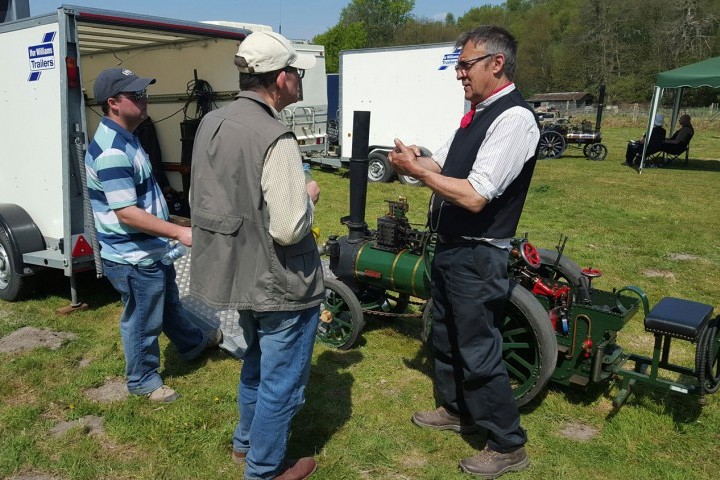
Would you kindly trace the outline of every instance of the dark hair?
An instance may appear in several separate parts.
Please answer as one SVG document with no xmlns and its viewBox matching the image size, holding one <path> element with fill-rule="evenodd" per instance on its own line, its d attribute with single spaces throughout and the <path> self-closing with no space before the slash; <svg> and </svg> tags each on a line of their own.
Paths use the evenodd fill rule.
<svg viewBox="0 0 720 480">
<path fill-rule="evenodd" d="M 108 100 L 106 100 L 101 104 L 101 108 L 104 115 L 108 115 L 109 111 L 109 107 Z"/>
<path fill-rule="evenodd" d="M 481 44 L 484 45 L 486 53 L 502 53 L 505 59 L 504 66 L 504 72 L 509 79 L 513 79 L 516 66 L 517 44 L 516 40 L 509 31 L 502 27 L 493 25 L 482 25 L 473 30 L 462 33 L 456 42 L 455 47 L 460 48 L 464 47 L 467 43 L 471 42 L 476 46 Z"/>
<path fill-rule="evenodd" d="M 254 74 L 240 72 L 239 77 L 239 85 L 241 91 L 256 91 L 260 89 L 268 88 L 276 82 L 278 76 L 282 70 L 276 70 L 276 71 Z M 247 65 L 244 58 L 236 56 L 234 62 L 237 67 L 246 67 Z"/>
</svg>

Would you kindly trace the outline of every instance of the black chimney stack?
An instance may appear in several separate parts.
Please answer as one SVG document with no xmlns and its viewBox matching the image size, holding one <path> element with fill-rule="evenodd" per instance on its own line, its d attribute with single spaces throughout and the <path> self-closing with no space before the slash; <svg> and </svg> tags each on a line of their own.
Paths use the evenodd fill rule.
<svg viewBox="0 0 720 480">
<path fill-rule="evenodd" d="M 363 240 L 367 232 L 367 224 L 365 220 L 366 197 L 367 193 L 368 158 L 370 115 L 370 111 L 355 111 L 353 118 L 353 132 L 352 151 L 350 161 L 350 215 L 346 223 L 349 229 L 348 242 L 357 242 Z"/>
<path fill-rule="evenodd" d="M 605 85 L 601 83 L 599 90 L 598 104 L 597 111 L 595 130 L 596 132 L 600 131 L 601 125 L 601 121 L 604 107 L 605 93 Z"/>
</svg>

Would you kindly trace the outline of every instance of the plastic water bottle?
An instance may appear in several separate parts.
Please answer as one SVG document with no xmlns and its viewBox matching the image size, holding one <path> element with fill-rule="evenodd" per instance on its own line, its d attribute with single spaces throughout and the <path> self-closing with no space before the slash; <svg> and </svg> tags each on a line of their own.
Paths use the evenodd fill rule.
<svg viewBox="0 0 720 480">
<path fill-rule="evenodd" d="M 305 177 L 306 184 L 312 181 L 313 180 L 311 171 L 311 167 L 309 163 L 303 163 L 303 170 Z"/>
<path fill-rule="evenodd" d="M 178 242 L 173 245 L 169 244 L 167 252 L 161 260 L 162 263 L 166 265 L 170 265 L 174 263 L 178 259 L 187 254 L 188 250 L 186 246 L 179 242 Z"/>
</svg>

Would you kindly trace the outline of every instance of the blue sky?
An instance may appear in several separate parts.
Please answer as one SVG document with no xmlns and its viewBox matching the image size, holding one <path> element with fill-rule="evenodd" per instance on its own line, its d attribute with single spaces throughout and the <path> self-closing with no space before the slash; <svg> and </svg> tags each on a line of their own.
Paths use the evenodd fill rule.
<svg viewBox="0 0 720 480">
<path fill-rule="evenodd" d="M 295 39 L 309 39 L 337 24 L 341 9 L 350 2 L 337 0 L 201 0 L 194 1 L 180 0 L 66 0 L 66 4 L 189 20 L 222 20 L 269 25 L 276 31 L 280 31 L 281 26 L 283 35 Z M 488 4 L 502 4 L 503 0 L 470 1 L 464 0 L 416 0 L 413 13 L 419 17 L 443 20 L 447 12 L 453 13 L 457 18 L 473 7 Z M 31 15 L 48 13 L 64 2 L 60 0 L 29 0 Z"/>
</svg>

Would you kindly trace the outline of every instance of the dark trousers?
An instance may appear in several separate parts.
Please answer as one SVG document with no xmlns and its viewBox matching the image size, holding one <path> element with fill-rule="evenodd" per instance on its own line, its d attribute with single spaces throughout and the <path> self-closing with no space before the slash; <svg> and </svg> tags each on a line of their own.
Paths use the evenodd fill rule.
<svg viewBox="0 0 720 480">
<path fill-rule="evenodd" d="M 479 426 L 489 431 L 488 447 L 505 453 L 520 448 L 527 440 L 525 431 L 520 425 L 520 418 L 502 357 L 502 337 L 499 328 L 503 322 L 505 305 L 509 290 L 507 271 L 508 252 L 483 243 L 437 245 L 433 264 L 431 293 L 433 301 L 433 340 L 435 352 L 435 384 L 444 406 L 450 411 L 470 418 Z"/>
<path fill-rule="evenodd" d="M 633 165 L 636 155 L 642 154 L 643 144 L 641 143 L 633 142 L 629 142 L 627 146 L 626 153 L 626 162 Z"/>
</svg>

